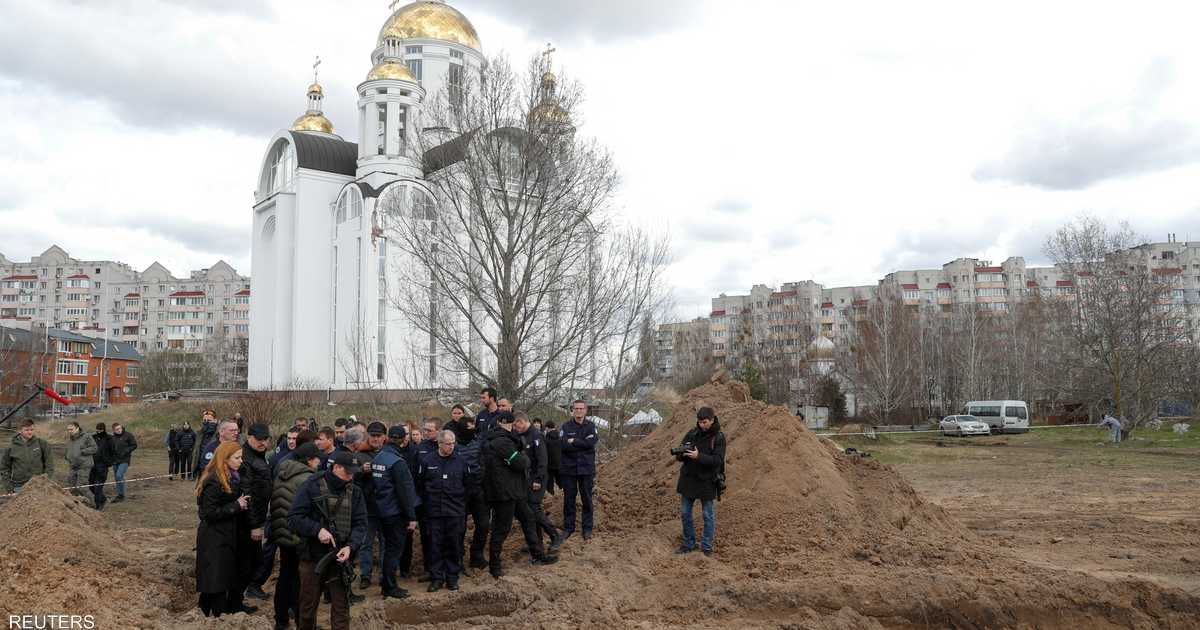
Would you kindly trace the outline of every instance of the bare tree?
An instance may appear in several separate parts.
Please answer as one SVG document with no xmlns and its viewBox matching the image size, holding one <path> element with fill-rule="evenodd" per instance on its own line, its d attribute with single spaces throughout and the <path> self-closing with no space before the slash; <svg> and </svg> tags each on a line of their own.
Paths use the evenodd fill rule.
<svg viewBox="0 0 1200 630">
<path fill-rule="evenodd" d="M 608 214 L 619 177 L 605 147 L 576 135 L 577 108 L 583 97 L 578 82 L 558 79 L 535 57 L 523 73 L 514 70 L 505 57 L 491 58 L 479 77 L 467 77 L 431 103 L 424 120 L 425 128 L 460 131 L 424 134 L 424 151 L 430 196 L 405 207 L 400 200 L 383 201 L 387 239 L 403 252 L 404 261 L 396 266 L 399 280 L 388 298 L 417 332 L 431 338 L 430 358 L 438 360 L 440 371 L 472 384 L 486 383 L 530 405 L 575 382 L 594 382 L 597 355 L 622 336 L 621 322 L 642 320 L 629 315 L 628 290 L 639 270 Z"/>
<path fill-rule="evenodd" d="M 203 354 L 175 349 L 154 350 L 145 356 L 138 371 L 138 390 L 143 395 L 166 391 L 185 389 L 203 389 L 217 386 L 217 377 Z"/>
<path fill-rule="evenodd" d="M 919 389 L 919 321 L 914 307 L 908 307 L 897 297 L 882 291 L 867 306 L 865 317 L 858 319 L 850 329 L 841 359 L 841 370 L 851 379 L 867 410 L 882 423 L 888 423 L 896 412 L 907 409 L 914 401 L 914 395 Z"/>
<path fill-rule="evenodd" d="M 1181 278 L 1177 270 L 1153 266 L 1146 248 L 1140 246 L 1145 240 L 1124 223 L 1113 229 L 1094 217 L 1082 216 L 1057 231 L 1045 244 L 1046 253 L 1073 284 L 1067 328 L 1075 347 L 1072 357 L 1087 373 L 1085 378 L 1074 381 L 1077 389 L 1074 393 L 1079 399 L 1103 399 L 1115 415 L 1126 419 L 1127 430 L 1131 431 L 1152 416 L 1170 386 L 1164 371 L 1175 351 L 1191 342 L 1191 333 L 1186 315 L 1172 294 Z"/>
</svg>

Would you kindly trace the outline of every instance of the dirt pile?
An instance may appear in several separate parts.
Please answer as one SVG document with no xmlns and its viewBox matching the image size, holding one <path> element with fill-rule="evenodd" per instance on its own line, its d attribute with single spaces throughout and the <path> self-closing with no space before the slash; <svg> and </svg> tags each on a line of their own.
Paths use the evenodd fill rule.
<svg viewBox="0 0 1200 630">
<path fill-rule="evenodd" d="M 0 600 L 0 616 L 34 614 L 93 615 L 97 628 L 154 627 L 169 623 L 171 612 L 181 606 L 179 582 L 191 574 L 188 555 L 149 544 L 155 533 L 144 530 L 132 538 L 112 529 L 103 515 L 41 476 L 31 480 L 0 509 L 0 538 L 5 546 L 0 556 L 0 591 L 7 595 Z"/>
<path fill-rule="evenodd" d="M 757 563 L 765 544 L 776 558 L 814 555 L 833 562 L 857 559 L 876 564 L 903 564 L 913 556 L 958 554 L 968 537 L 965 529 L 938 507 L 923 500 L 899 475 L 872 459 L 842 454 L 831 442 L 821 440 L 783 408 L 752 401 L 745 385 L 738 382 L 714 382 L 694 390 L 674 407 L 671 417 L 641 442 L 626 449 L 604 467 L 598 483 L 605 512 L 601 527 L 614 531 L 643 530 L 647 527 L 678 537 L 678 496 L 675 491 L 679 465 L 668 453 L 694 425 L 697 408 L 710 405 L 716 412 L 727 441 L 726 462 L 728 489 L 718 504 L 718 549 L 727 561 Z M 761 568 L 777 571 L 788 563 L 771 561 Z M 812 559 L 802 558 L 804 566 L 811 568 Z"/>
</svg>

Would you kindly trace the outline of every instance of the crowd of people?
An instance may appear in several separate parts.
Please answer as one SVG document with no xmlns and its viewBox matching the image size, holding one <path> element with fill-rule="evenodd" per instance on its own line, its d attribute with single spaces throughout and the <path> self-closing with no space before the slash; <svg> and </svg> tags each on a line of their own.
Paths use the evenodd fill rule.
<svg viewBox="0 0 1200 630">
<path fill-rule="evenodd" d="M 579 530 L 583 542 L 591 539 L 594 527 L 593 495 L 599 434 L 583 400 L 572 403 L 571 417 L 559 427 L 517 410 L 491 387 L 480 390 L 479 409 L 472 418 L 464 405 L 453 405 L 448 422 L 435 418 L 392 424 L 346 417 L 319 429 L 311 418 L 297 418 L 285 433 L 273 437 L 267 424 L 247 422 L 239 415 L 219 421 L 211 410 L 204 412 L 198 434 L 186 423 L 171 427 L 165 437 L 169 478 L 194 479 L 198 515 L 195 576 L 200 610 L 207 616 L 258 611 L 247 599 L 268 600 L 264 587 L 278 565 L 273 601 L 275 628 L 315 629 L 321 599 L 329 603 L 333 629 L 349 628 L 349 608 L 376 579 L 383 598 L 407 598 L 400 581 L 415 578 L 430 592 L 458 591 L 460 578 L 485 569 L 494 579 L 506 574 L 502 550 L 516 519 L 525 542 L 520 551 L 532 565 L 553 565 L 560 547 Z M 696 425 L 672 453 L 682 463 L 677 490 L 681 496 L 682 542 L 678 554 L 697 549 L 692 513 L 695 500 L 701 503 L 704 530 L 698 548 L 710 556 L 715 534 L 715 502 L 724 486 L 725 439 L 713 410 L 700 408 Z M 67 487 L 77 494 L 91 492 L 96 510 L 105 507 L 108 470 L 115 474 L 116 502 L 125 500 L 125 475 L 138 442 L 121 424 L 97 424 L 92 435 L 70 421 L 66 443 Z M 54 464 L 49 443 L 36 435 L 33 421 L 27 419 L 0 458 L 0 474 L 15 493 L 35 475 L 52 475 Z M 559 524 L 542 507 L 547 493 L 563 492 L 563 508 Z M 421 564 L 414 564 L 414 536 L 420 538 Z M 466 540 L 468 518 L 474 526 L 470 542 Z"/>
<path fill-rule="evenodd" d="M 388 424 L 343 417 L 321 428 L 310 419 L 299 417 L 285 433 L 273 437 L 265 424 L 245 424 L 239 416 L 218 422 L 215 415 L 206 411 L 197 437 L 185 423 L 166 436 L 171 474 L 194 475 L 198 513 L 196 582 L 201 612 L 210 616 L 258 610 L 248 600 L 273 598 L 275 627 L 314 628 L 320 600 L 329 602 L 333 629 L 349 627 L 349 609 L 374 582 L 385 599 L 409 596 L 401 581 L 416 578 L 429 592 L 458 591 L 461 578 L 479 570 L 497 579 L 505 574 L 504 545 L 516 519 L 525 542 L 521 552 L 532 565 L 553 565 L 560 547 L 576 532 L 578 499 L 581 539 L 590 540 L 594 525 L 592 498 L 598 433 L 582 400 L 572 405 L 572 417 L 560 428 L 515 409 L 492 388 L 483 388 L 474 417 L 463 404 L 452 407 L 448 421 L 437 418 Z M 564 508 L 560 525 L 543 508 L 544 496 L 557 490 L 564 492 Z M 262 590 L 278 565 L 273 597 Z M 199 444 L 194 467 L 181 466 Z M 420 565 L 414 561 L 414 550 L 420 548 Z M 468 519 L 474 530 L 467 542 Z"/>
</svg>

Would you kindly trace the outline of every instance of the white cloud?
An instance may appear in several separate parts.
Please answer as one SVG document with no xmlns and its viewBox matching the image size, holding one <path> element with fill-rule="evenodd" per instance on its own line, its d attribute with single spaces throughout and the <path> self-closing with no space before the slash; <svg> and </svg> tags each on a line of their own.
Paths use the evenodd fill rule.
<svg viewBox="0 0 1200 630">
<path fill-rule="evenodd" d="M 1047 233 L 1082 210 L 1133 224 L 1157 239 L 1169 231 L 1200 239 L 1195 184 L 1200 178 L 1187 138 L 1200 107 L 1200 51 L 1194 44 L 1195 9 L 1184 3 L 1145 3 L 1118 9 L 1082 2 L 783 3 L 766 0 L 692 3 L 581 3 L 572 11 L 530 0 L 509 4 L 453 2 L 473 20 L 488 53 L 506 51 L 519 61 L 554 40 L 557 62 L 588 87 L 582 130 L 613 148 L 625 181 L 617 204 L 626 219 L 669 228 L 677 258 L 672 270 L 682 317 L 708 313 L 707 296 L 812 277 L 828 285 L 868 284 L 897 267 L 933 267 L 957 256 L 1041 258 L 1037 249 Z M 11 6 L 0 26 L 0 108 L 9 118 L 0 135 L 0 212 L 8 229 L 0 232 L 0 253 L 23 260 L 55 241 L 80 257 L 121 259 L 140 267 L 157 258 L 177 273 L 209 265 L 219 256 L 248 272 L 250 194 L 267 138 L 301 112 L 313 54 L 321 54 L 327 113 L 341 132 L 353 134 L 355 87 L 364 75 L 386 4 L 297 1 L 193 3 L 175 1 L 83 3 L 50 0 Z M 1050 156 L 1047 137 L 1070 149 Z"/>
</svg>

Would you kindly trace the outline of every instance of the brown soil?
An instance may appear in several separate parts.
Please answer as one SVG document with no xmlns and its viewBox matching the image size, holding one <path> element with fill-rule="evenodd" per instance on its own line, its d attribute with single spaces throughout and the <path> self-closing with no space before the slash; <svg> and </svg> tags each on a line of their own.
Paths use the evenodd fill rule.
<svg viewBox="0 0 1200 630">
<path fill-rule="evenodd" d="M 965 511 L 927 501 L 894 469 L 867 458 L 845 455 L 807 430 L 783 409 L 754 402 L 740 383 L 714 382 L 688 393 L 661 427 L 602 466 L 597 483 L 597 534 L 590 543 L 572 537 L 555 567 L 529 567 L 516 552 L 520 536 L 515 527 L 505 577 L 498 581 L 479 573 L 463 580 L 463 593 L 423 593 L 423 584 L 407 583 L 414 595 L 405 601 L 380 601 L 375 587 L 353 613 L 355 627 L 381 628 L 423 623 L 426 627 L 553 628 L 598 627 L 790 628 L 820 630 L 890 628 L 1139 629 L 1200 627 L 1200 598 L 1176 587 L 1114 574 L 1064 570 L 1050 555 L 1039 557 L 1032 542 L 1018 550 L 992 545 Z M 204 620 L 195 609 L 192 548 L 195 507 L 186 483 L 131 490 L 132 499 L 100 514 L 42 480 L 35 480 L 0 510 L 0 533 L 7 549 L 0 556 L 0 589 L 7 593 L 0 614 L 60 613 L 97 615 L 98 628 L 269 628 L 269 601 L 256 615 Z M 666 453 L 691 426 L 697 407 L 714 406 L 727 436 L 729 489 L 718 505 L 717 554 L 674 555 L 679 538 L 678 501 L 674 488 L 679 466 Z M 175 528 L 116 530 L 113 519 L 144 523 L 164 510 L 180 514 Z M 327 607 L 322 607 L 320 625 L 327 625 Z M 561 513 L 551 500 L 550 514 Z"/>
</svg>

